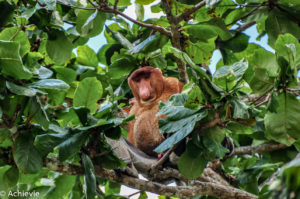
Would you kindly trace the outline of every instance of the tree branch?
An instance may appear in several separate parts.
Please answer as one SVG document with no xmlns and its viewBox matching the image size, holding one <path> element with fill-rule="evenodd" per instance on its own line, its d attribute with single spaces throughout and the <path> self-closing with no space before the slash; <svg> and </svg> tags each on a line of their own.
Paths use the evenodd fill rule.
<svg viewBox="0 0 300 199">
<path fill-rule="evenodd" d="M 172 45 L 176 48 L 182 51 L 183 50 L 183 46 L 181 44 L 181 34 L 179 30 L 178 23 L 179 23 L 178 19 L 174 16 L 172 14 L 171 10 L 171 6 L 167 0 L 162 0 L 161 2 L 166 14 L 168 20 L 171 26 L 171 37 Z M 185 84 L 189 82 L 188 74 L 187 73 L 186 69 L 186 65 L 184 62 L 177 58 L 175 58 L 178 68 L 179 78 L 180 81 Z"/>
<path fill-rule="evenodd" d="M 195 5 L 191 8 L 187 10 L 187 11 L 183 13 L 179 16 L 176 18 L 177 22 L 181 22 L 179 21 L 183 20 L 188 17 L 193 13 L 205 5 L 205 1 L 201 1 L 201 2 Z"/>
<path fill-rule="evenodd" d="M 251 155 L 251 154 L 264 152 L 273 151 L 286 148 L 289 147 L 283 144 L 261 144 L 263 145 L 255 146 L 244 146 L 235 148 L 232 153 L 231 156 L 236 155 L 243 155 L 247 154 Z"/>
<path fill-rule="evenodd" d="M 209 195 L 221 198 L 222 199 L 234 198 L 239 199 L 253 199 L 258 197 L 242 190 L 231 187 L 213 183 L 202 182 L 198 182 L 196 186 L 176 186 L 178 187 L 164 185 L 160 183 L 156 182 L 148 181 L 128 176 L 124 174 L 119 174 L 112 170 L 108 170 L 95 165 L 95 175 L 99 177 L 103 178 L 123 184 L 136 189 L 148 191 L 162 195 L 169 196 L 173 196 L 181 198 L 192 197 L 202 195 Z M 72 175 L 83 175 L 83 168 L 79 166 L 74 165 L 67 163 L 60 163 L 55 159 L 51 158 L 47 158 L 44 163 L 44 166 L 51 170 L 65 174 Z"/>
<path fill-rule="evenodd" d="M 256 21 L 250 21 L 252 22 L 248 22 L 243 24 L 236 29 L 236 31 L 241 32 L 245 30 L 255 24 L 256 24 Z"/>
</svg>

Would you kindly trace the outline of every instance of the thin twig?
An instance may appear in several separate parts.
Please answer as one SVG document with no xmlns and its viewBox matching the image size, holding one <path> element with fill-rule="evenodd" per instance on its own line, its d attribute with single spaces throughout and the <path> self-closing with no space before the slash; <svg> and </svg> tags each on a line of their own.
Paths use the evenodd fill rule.
<svg viewBox="0 0 300 199">
<path fill-rule="evenodd" d="M 226 26 L 230 26 L 236 23 L 237 21 L 245 19 L 251 15 L 255 12 L 261 7 L 265 5 L 266 2 L 264 2 L 258 5 L 258 6 L 253 9 L 248 13 L 237 20 L 235 20 L 235 21 L 231 23 L 226 25 Z"/>
<path fill-rule="evenodd" d="M 256 21 L 250 21 L 252 22 L 248 22 L 243 24 L 236 29 L 236 31 L 241 32 L 245 30 L 255 24 L 256 24 Z"/>
<path fill-rule="evenodd" d="M 115 10 L 117 10 L 117 5 L 119 1 L 120 0 L 115 0 L 114 9 Z"/>
<path fill-rule="evenodd" d="M 156 164 L 152 166 L 151 171 L 151 173 L 155 175 L 160 167 L 168 160 L 169 160 L 169 157 L 170 155 L 173 151 L 178 145 L 178 143 L 174 145 L 164 154 L 164 155 Z"/>
<path fill-rule="evenodd" d="M 273 90 L 274 86 L 272 86 L 272 87 L 266 90 L 263 94 L 253 101 L 252 100 L 251 105 L 254 104 L 259 101 L 263 98 L 272 90 Z"/>
<path fill-rule="evenodd" d="M 103 8 L 99 8 L 99 10 L 104 12 L 109 13 L 117 14 L 136 24 L 145 27 L 150 28 L 163 34 L 169 37 L 171 37 L 171 32 L 160 26 L 158 26 L 141 22 L 134 19 L 129 16 L 118 10 L 115 10 L 111 8 L 107 7 Z"/>
</svg>

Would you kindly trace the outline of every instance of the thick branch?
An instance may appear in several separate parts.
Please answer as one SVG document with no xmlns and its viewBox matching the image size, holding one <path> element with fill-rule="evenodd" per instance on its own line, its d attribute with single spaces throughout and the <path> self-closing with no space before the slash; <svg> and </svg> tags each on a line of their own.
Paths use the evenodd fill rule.
<svg viewBox="0 0 300 199">
<path fill-rule="evenodd" d="M 95 175 L 99 177 L 103 178 L 123 184 L 136 189 L 148 191 L 162 195 L 169 196 L 175 196 L 181 198 L 192 197 L 202 195 L 209 195 L 221 198 L 222 199 L 234 198 L 239 199 L 257 198 L 257 196 L 238 189 L 234 188 L 213 183 L 202 182 L 198 182 L 196 186 L 178 186 L 176 187 L 172 186 L 168 186 L 155 182 L 143 180 L 122 174 L 117 174 L 114 170 L 109 170 L 95 166 Z M 51 170 L 62 173 L 72 175 L 83 175 L 83 169 L 82 167 L 66 163 L 61 163 L 54 159 L 49 158 L 44 162 L 44 166 Z"/>
<path fill-rule="evenodd" d="M 171 26 L 171 35 L 172 45 L 176 48 L 182 50 L 183 50 L 183 46 L 181 44 L 181 34 L 179 30 L 178 24 L 179 22 L 176 17 L 172 15 L 171 8 L 171 6 L 167 0 L 162 0 L 162 5 L 164 9 L 168 20 Z M 187 73 L 186 69 L 186 65 L 184 62 L 177 58 L 175 58 L 178 68 L 179 78 L 180 81 L 185 84 L 189 82 L 188 74 Z"/>
<path fill-rule="evenodd" d="M 261 144 L 263 145 L 255 146 L 248 146 L 238 147 L 234 149 L 232 154 L 231 155 L 231 156 L 236 155 L 240 155 L 251 154 L 264 152 L 273 151 L 286 148 L 289 147 L 283 144 Z"/>
</svg>

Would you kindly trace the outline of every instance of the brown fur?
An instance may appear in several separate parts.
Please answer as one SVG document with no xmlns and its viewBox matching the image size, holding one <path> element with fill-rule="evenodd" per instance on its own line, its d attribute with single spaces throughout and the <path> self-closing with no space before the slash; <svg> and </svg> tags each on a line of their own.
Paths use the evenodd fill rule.
<svg viewBox="0 0 300 199">
<path fill-rule="evenodd" d="M 158 102 L 161 101 L 166 102 L 169 98 L 173 94 L 181 92 L 183 86 L 177 78 L 169 77 L 164 77 L 159 69 L 148 66 L 137 70 L 132 73 L 128 80 L 129 85 L 132 91 L 135 98 L 134 104 L 130 111 L 130 114 L 135 114 L 136 119 L 129 123 L 129 131 L 128 140 L 134 145 L 141 150 L 149 155 L 154 155 L 153 149 L 157 147 L 164 139 L 158 128 L 158 119 L 164 116 L 156 117 L 158 110 Z M 148 103 L 142 103 L 143 100 Z"/>
</svg>

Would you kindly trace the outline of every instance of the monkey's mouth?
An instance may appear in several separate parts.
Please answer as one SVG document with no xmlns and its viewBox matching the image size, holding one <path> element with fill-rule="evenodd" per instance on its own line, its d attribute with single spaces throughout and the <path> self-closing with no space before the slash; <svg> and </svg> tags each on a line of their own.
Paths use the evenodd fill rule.
<svg viewBox="0 0 300 199">
<path fill-rule="evenodd" d="M 148 100 L 146 100 L 146 101 L 141 99 L 141 103 L 145 105 L 151 104 L 154 100 L 155 101 L 156 98 L 154 97 Z"/>
</svg>

